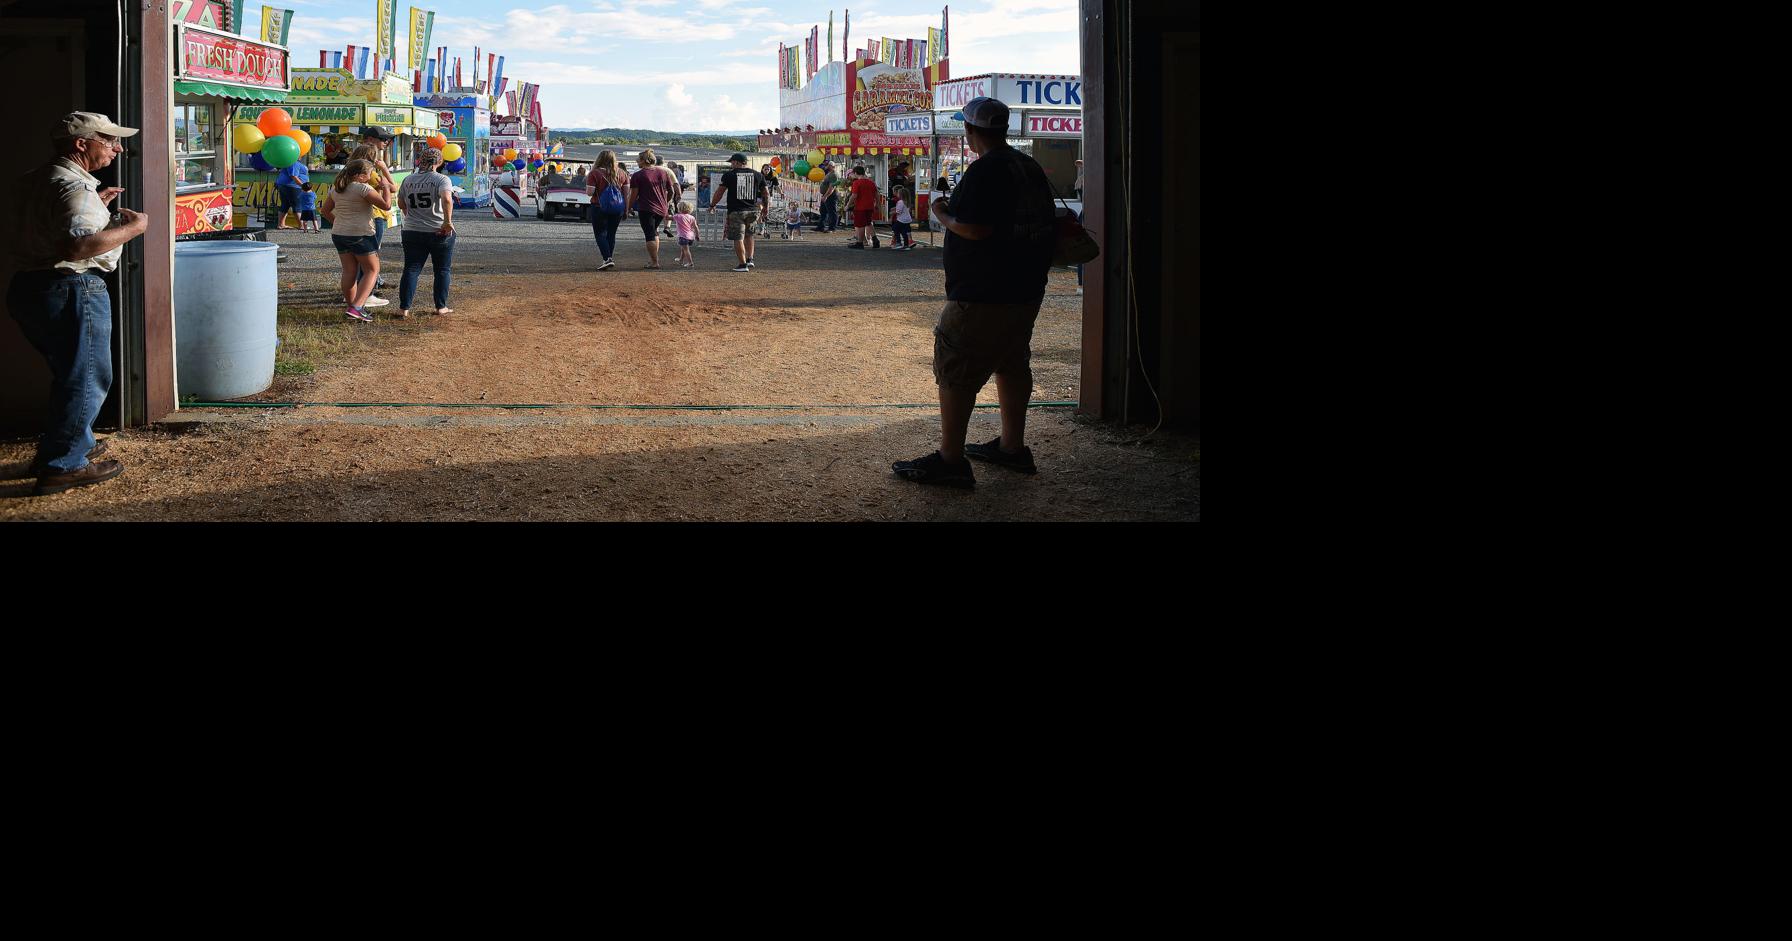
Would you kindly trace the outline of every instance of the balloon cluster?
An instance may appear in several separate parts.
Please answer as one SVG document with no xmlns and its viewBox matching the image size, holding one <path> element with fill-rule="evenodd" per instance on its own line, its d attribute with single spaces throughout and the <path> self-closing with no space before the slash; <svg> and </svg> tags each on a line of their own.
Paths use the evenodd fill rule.
<svg viewBox="0 0 1792 941">
<path fill-rule="evenodd" d="M 444 172 L 452 174 L 460 174 L 466 172 L 467 166 L 465 159 L 457 159 L 444 164 L 442 168 Z"/>
<path fill-rule="evenodd" d="M 812 168 L 806 160 L 799 160 L 794 163 L 792 168 L 795 174 L 799 177 L 806 177 Z"/>
<path fill-rule="evenodd" d="M 810 169 L 807 174 L 807 178 L 812 181 L 819 183 L 824 181 L 826 174 L 820 167 L 815 167 Z"/>
<path fill-rule="evenodd" d="M 251 165 L 259 170 L 277 170 L 289 167 L 311 151 L 313 144 L 311 137 L 303 130 L 292 127 L 290 114 L 282 108 L 271 108 L 261 113 L 255 124 L 238 124 L 232 130 L 232 141 L 237 151 L 251 155 Z"/>
</svg>

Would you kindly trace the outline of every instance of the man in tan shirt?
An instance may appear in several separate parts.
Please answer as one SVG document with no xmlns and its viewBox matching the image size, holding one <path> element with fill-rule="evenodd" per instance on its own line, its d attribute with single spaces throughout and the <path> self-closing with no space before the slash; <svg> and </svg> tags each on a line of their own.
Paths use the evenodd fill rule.
<svg viewBox="0 0 1792 941">
<path fill-rule="evenodd" d="M 125 243 L 145 233 L 148 217 L 127 209 L 108 209 L 123 189 L 102 186 L 92 173 L 111 164 L 123 147 L 121 139 L 138 134 L 138 129 L 121 127 L 102 114 L 75 111 L 57 122 L 50 133 L 59 158 L 19 179 L 17 196 L 19 237 L 16 250 L 17 271 L 7 291 L 7 306 L 29 341 L 44 355 L 51 372 L 51 394 L 45 429 L 33 468 L 39 474 L 34 495 L 45 495 L 107 480 L 122 474 L 123 464 L 116 460 L 90 461 L 109 450 L 104 442 L 96 442 L 91 427 L 112 386 L 112 314 L 108 287 L 99 275 L 116 269 Z"/>
</svg>

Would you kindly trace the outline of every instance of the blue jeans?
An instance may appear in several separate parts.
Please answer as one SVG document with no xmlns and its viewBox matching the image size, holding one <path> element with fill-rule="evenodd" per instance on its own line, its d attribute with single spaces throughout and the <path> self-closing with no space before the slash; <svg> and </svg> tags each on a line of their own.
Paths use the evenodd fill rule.
<svg viewBox="0 0 1792 941">
<path fill-rule="evenodd" d="M 838 222 L 836 207 L 836 199 L 831 195 L 822 199 L 820 214 L 820 220 L 817 225 L 817 231 L 832 231 L 837 228 Z"/>
<path fill-rule="evenodd" d="M 431 232 L 401 231 L 405 259 L 400 288 L 400 310 L 410 310 L 425 260 L 431 261 L 434 272 L 433 297 L 435 307 L 439 310 L 448 306 L 452 259 L 457 233 L 445 236 Z"/>
<path fill-rule="evenodd" d="M 602 259 L 607 262 L 612 259 L 616 243 L 616 234 L 623 217 L 619 215 L 607 215 L 597 211 L 593 206 L 591 218 L 595 237 Z"/>
<path fill-rule="evenodd" d="M 112 386 L 112 312 L 107 286 L 99 276 L 58 271 L 30 271 L 15 273 L 7 294 L 7 305 L 29 341 L 45 357 L 51 372 L 50 400 L 46 416 L 46 428 L 37 453 L 37 463 L 49 465 L 52 474 L 78 470 L 88 463 L 86 455 L 96 444 L 91 428 Z"/>
</svg>

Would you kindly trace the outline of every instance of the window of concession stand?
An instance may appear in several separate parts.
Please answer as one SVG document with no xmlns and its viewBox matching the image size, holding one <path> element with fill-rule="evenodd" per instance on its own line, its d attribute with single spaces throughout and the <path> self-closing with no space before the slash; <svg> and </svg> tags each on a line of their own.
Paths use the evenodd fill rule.
<svg viewBox="0 0 1792 941">
<path fill-rule="evenodd" d="M 245 104 L 283 102 L 288 96 L 290 75 L 287 49 L 191 22 L 176 23 L 172 158 L 175 194 L 175 232 L 177 238 L 231 237 L 220 235 L 246 227 L 233 218 L 232 197 L 234 177 L 231 136 L 232 114 Z M 186 8 L 189 14 L 196 7 L 219 7 L 215 0 Z"/>
<path fill-rule="evenodd" d="M 464 173 L 448 174 L 455 187 L 457 208 L 484 208 L 490 206 L 493 198 L 489 146 L 492 130 L 491 100 L 489 96 L 463 92 L 415 94 L 412 100 L 419 111 L 430 110 L 436 114 L 439 132 L 451 143 L 460 145 L 468 165 Z"/>
<path fill-rule="evenodd" d="M 312 149 L 302 157 L 315 192 L 324 193 L 370 126 L 383 128 L 397 137 L 388 154 L 394 180 L 400 182 L 409 174 L 411 142 L 437 131 L 437 112 L 412 105 L 411 83 L 392 73 L 377 79 L 357 80 L 349 70 L 338 68 L 294 68 L 291 92 L 281 107 L 288 112 L 293 127 L 307 132 L 312 137 Z M 233 201 L 239 209 L 273 209 L 280 205 L 274 184 L 276 173 L 252 169 L 245 154 L 238 169 Z M 253 125 L 268 106 L 237 107 L 232 123 Z"/>
</svg>

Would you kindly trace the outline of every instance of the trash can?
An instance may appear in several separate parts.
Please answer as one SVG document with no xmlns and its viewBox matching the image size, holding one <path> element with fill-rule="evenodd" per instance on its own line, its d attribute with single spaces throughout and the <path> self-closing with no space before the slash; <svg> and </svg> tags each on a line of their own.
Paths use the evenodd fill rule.
<svg viewBox="0 0 1792 941">
<path fill-rule="evenodd" d="M 277 243 L 250 241 L 194 241 L 175 244 L 174 274 L 177 392 L 182 399 L 193 395 L 206 401 L 251 396 L 268 388 L 273 380 L 277 340 L 276 319 L 278 306 Z"/>
</svg>

